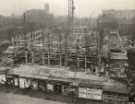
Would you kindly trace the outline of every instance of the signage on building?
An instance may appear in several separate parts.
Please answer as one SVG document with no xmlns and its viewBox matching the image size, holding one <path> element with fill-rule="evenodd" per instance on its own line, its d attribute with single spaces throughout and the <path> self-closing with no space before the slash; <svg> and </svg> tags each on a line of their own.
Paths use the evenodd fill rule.
<svg viewBox="0 0 135 104">
<path fill-rule="evenodd" d="M 1 74 L 0 77 L 0 82 L 1 84 L 5 84 L 6 80 L 6 76 L 3 74 Z"/>
<path fill-rule="evenodd" d="M 19 78 L 19 80 L 20 86 L 19 84 L 20 88 L 24 89 L 25 87 L 25 79 L 23 78 Z"/>
<path fill-rule="evenodd" d="M 88 88 L 79 88 L 79 97 L 82 98 L 96 100 L 102 100 L 102 89 Z"/>
<path fill-rule="evenodd" d="M 47 89 L 51 91 L 55 90 L 54 89 L 53 87 L 55 87 L 51 84 L 47 84 Z"/>
</svg>

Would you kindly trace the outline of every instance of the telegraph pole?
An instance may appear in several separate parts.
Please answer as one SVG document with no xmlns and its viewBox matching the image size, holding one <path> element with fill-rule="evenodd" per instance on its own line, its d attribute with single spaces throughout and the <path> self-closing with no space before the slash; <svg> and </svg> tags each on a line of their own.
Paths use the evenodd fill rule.
<svg viewBox="0 0 135 104">
<path fill-rule="evenodd" d="M 27 65 L 28 61 L 28 53 L 27 44 L 27 40 L 26 27 L 26 14 L 24 12 L 24 36 L 25 48 L 25 62 Z"/>
</svg>

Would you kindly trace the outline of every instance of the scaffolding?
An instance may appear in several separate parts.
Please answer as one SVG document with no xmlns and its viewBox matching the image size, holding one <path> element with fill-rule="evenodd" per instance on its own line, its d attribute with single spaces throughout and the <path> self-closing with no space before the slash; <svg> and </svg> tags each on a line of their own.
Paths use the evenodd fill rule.
<svg viewBox="0 0 135 104">
<path fill-rule="evenodd" d="M 30 29 L 30 30 L 26 32 L 26 27 L 24 27 L 23 32 L 24 33 L 17 33 L 13 35 L 12 39 L 14 48 L 15 58 L 18 59 L 24 60 L 24 63 L 28 64 L 29 63 L 35 64 L 37 63 L 43 65 L 52 65 L 65 66 L 69 67 L 72 66 L 71 64 L 74 64 L 75 69 L 78 69 L 75 71 L 82 69 L 86 72 L 89 71 L 86 69 L 90 68 L 90 65 L 88 64 L 97 64 L 97 57 L 94 55 L 90 55 L 89 52 L 90 54 L 89 48 L 91 47 L 89 43 L 89 37 L 92 33 L 90 31 L 87 26 L 79 26 L 75 27 L 74 24 L 74 9 L 75 11 L 74 1 L 72 0 L 68 0 L 68 26 L 67 31 L 62 32 L 62 31 L 59 27 L 55 27 L 52 29 L 47 28 L 45 29 L 35 30 L 31 28 Z M 26 16 L 24 13 L 24 26 L 26 26 Z M 22 55 L 17 55 L 17 54 L 19 51 L 20 50 Z M 23 59 L 20 59 L 23 57 L 20 57 L 24 55 Z M 95 32 L 94 35 L 97 35 Z M 55 33 L 54 31 L 55 29 Z M 22 47 L 22 51 L 21 49 Z"/>
</svg>

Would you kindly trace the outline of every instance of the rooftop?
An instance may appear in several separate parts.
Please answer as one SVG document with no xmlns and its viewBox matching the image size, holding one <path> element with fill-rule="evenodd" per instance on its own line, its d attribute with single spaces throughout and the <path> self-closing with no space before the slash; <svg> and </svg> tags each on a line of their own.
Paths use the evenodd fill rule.
<svg viewBox="0 0 135 104">
<path fill-rule="evenodd" d="M 85 85 L 90 87 L 91 85 L 94 86 L 102 86 L 102 87 L 104 91 L 108 91 L 116 93 L 128 94 L 128 89 L 126 85 L 120 82 L 113 80 L 106 80 L 106 78 L 104 77 L 100 77 L 95 75 L 83 73 L 81 72 L 73 72 L 68 69 L 70 68 L 65 67 L 63 67 L 55 66 L 56 67 L 48 66 L 32 65 L 22 65 L 13 69 L 9 70 L 8 74 L 13 75 L 17 75 L 23 77 L 36 79 L 49 80 L 54 80 L 66 82 L 76 82 L 82 85 Z"/>
</svg>

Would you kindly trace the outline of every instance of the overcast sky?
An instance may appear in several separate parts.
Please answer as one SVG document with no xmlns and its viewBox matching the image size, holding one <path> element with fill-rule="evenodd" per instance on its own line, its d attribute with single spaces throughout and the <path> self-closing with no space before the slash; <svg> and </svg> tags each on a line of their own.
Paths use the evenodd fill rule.
<svg viewBox="0 0 135 104">
<path fill-rule="evenodd" d="M 50 6 L 50 10 L 53 14 L 58 15 L 67 15 L 67 0 L 0 0 L 0 14 L 5 15 L 9 15 L 14 14 L 18 15 L 22 14 L 25 10 L 32 9 L 36 9 L 43 8 L 45 3 L 49 3 Z M 100 13 L 101 13 L 102 10 L 107 9 L 135 9 L 135 0 L 74 0 L 75 2 L 76 9 L 75 14 L 78 16 L 95 16 Z"/>
</svg>

